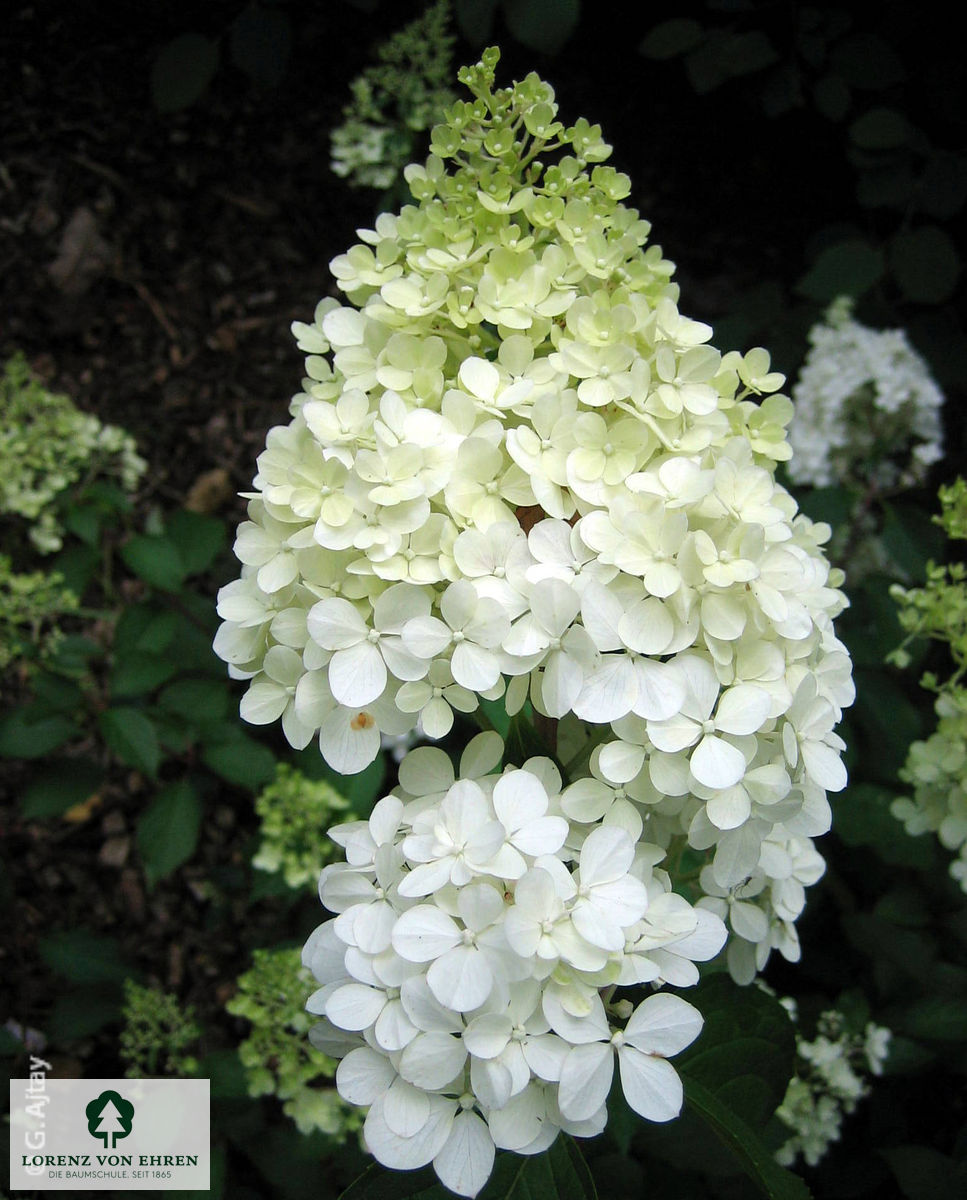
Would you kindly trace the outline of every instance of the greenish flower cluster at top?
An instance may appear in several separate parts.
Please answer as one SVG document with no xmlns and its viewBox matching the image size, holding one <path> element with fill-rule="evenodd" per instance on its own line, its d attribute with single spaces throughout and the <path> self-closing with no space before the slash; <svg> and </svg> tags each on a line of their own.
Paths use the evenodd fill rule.
<svg viewBox="0 0 967 1200">
<path fill-rule="evenodd" d="M 311 989 L 311 975 L 299 964 L 299 951 L 292 948 L 254 950 L 252 967 L 239 978 L 237 994 L 225 1005 L 230 1014 L 248 1019 L 253 1028 L 238 1050 L 246 1074 L 250 1096 L 275 1095 L 283 1102 L 283 1112 L 294 1121 L 301 1134 L 318 1130 L 339 1139 L 362 1124 L 360 1113 L 340 1097 L 334 1086 L 335 1063 L 312 1045 L 306 1036 L 314 1019 L 303 1010 L 304 998 Z"/>
<path fill-rule="evenodd" d="M 967 893 L 967 687 L 963 682 L 967 664 L 967 568 L 962 561 L 941 565 L 928 563 L 925 587 L 909 590 L 895 584 L 890 593 L 900 606 L 899 619 L 908 637 L 891 658 L 901 668 L 911 661 L 906 647 L 916 639 L 928 638 L 948 644 L 954 671 L 942 682 L 932 671 L 923 675 L 921 685 L 937 693 L 935 709 L 938 719 L 937 730 L 926 740 L 912 743 L 901 777 L 913 788 L 912 796 L 897 798 L 891 810 L 904 824 L 909 835 L 936 832 L 945 849 L 958 852 L 950 871 Z M 941 514 L 936 519 L 951 540 L 967 540 L 967 481 L 959 477 L 951 486 L 940 488 Z"/>
<path fill-rule="evenodd" d="M 352 186 L 389 189 L 399 177 L 403 167 L 414 158 L 419 137 L 438 119 L 439 112 L 456 99 L 448 84 L 452 74 L 452 51 L 455 39 L 450 32 L 450 0 L 440 0 L 378 47 L 378 62 L 357 76 L 350 85 L 353 100 L 343 110 L 343 124 L 331 132 L 331 169 Z"/>
<path fill-rule="evenodd" d="M 34 377 L 22 355 L 16 355 L 6 363 L 0 383 L 0 522 L 16 517 L 32 523 L 27 535 L 34 548 L 44 554 L 60 549 L 63 539 L 61 504 L 68 489 L 96 477 L 115 476 L 126 492 L 133 491 L 147 464 L 137 455 L 134 440 L 119 427 L 102 424 L 96 417 L 79 411 L 68 397 L 50 392 Z"/>
<path fill-rule="evenodd" d="M 317 878 L 322 867 L 336 856 L 336 846 L 324 836 L 338 815 L 348 810 L 349 804 L 326 780 L 311 780 L 289 764 L 279 763 L 274 780 L 256 798 L 256 810 L 261 819 L 261 844 L 253 860 L 253 866 L 268 872 L 281 872 L 288 887 L 298 888 Z"/>
<path fill-rule="evenodd" d="M 190 1076 L 197 1072 L 199 1064 L 194 1054 L 189 1052 L 202 1034 L 191 1007 L 183 1009 L 174 995 L 162 992 L 159 988 L 140 985 L 128 978 L 125 983 L 124 1023 L 119 1042 L 119 1053 L 126 1065 L 126 1075 L 130 1078 L 156 1077 L 161 1075 Z"/>
</svg>

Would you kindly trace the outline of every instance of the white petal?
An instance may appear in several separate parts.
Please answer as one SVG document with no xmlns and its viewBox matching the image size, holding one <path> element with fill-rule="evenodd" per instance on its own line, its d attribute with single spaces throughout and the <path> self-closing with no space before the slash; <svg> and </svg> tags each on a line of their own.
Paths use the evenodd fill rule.
<svg viewBox="0 0 967 1200">
<path fill-rule="evenodd" d="M 745 771 L 746 765 L 745 757 L 740 750 L 723 739 L 709 734 L 704 736 L 692 755 L 690 761 L 690 769 L 695 779 L 706 787 L 718 789 L 731 787 L 741 779 Z"/>
<path fill-rule="evenodd" d="M 382 1111 L 387 1124 L 392 1132 L 402 1138 L 410 1138 L 419 1133 L 427 1122 L 430 1112 L 429 1100 L 426 1093 L 397 1077 L 382 1099 Z"/>
<path fill-rule="evenodd" d="M 473 692 L 482 692 L 494 686 L 500 675 L 498 660 L 492 652 L 469 641 L 462 641 L 455 646 L 450 665 L 454 680 L 462 686 Z"/>
<path fill-rule="evenodd" d="M 409 909 L 400 916 L 393 930 L 392 939 L 393 948 L 400 956 L 410 962 L 425 962 L 436 959 L 459 944 L 463 936 L 453 919 L 435 905 L 425 904 Z"/>
<path fill-rule="evenodd" d="M 460 1038 L 441 1032 L 420 1034 L 407 1045 L 400 1058 L 399 1070 L 404 1079 L 425 1090 L 434 1090 L 443 1088 L 450 1084 L 462 1070 L 467 1056 L 467 1051 Z"/>
<path fill-rule="evenodd" d="M 495 1155 L 494 1143 L 486 1123 L 475 1113 L 466 1110 L 456 1116 L 446 1143 L 443 1148 L 433 1159 L 434 1170 L 445 1186 L 460 1196 L 475 1197 L 485 1185 L 492 1171 Z"/>
<path fill-rule="evenodd" d="M 480 1006 L 488 997 L 493 987 L 493 975 L 485 954 L 474 946 L 461 945 L 449 951 L 433 963 L 427 974 L 427 981 L 431 990 L 441 1004 L 460 1012 L 468 1012 Z"/>
<path fill-rule="evenodd" d="M 334 697 L 339 703 L 352 707 L 362 707 L 376 700 L 384 690 L 387 679 L 386 667 L 378 648 L 370 643 L 364 642 L 348 649 L 337 651 L 330 660 L 328 677 L 330 688 Z"/>
<path fill-rule="evenodd" d="M 762 688 L 749 684 L 740 684 L 726 690 L 721 697 L 716 711 L 715 722 L 716 728 L 724 732 L 739 735 L 755 733 L 762 726 L 769 714 L 772 702 L 769 693 Z"/>
<path fill-rule="evenodd" d="M 287 707 L 289 696 L 287 690 L 272 680 L 263 677 L 255 680 L 249 687 L 241 700 L 239 710 L 241 718 L 249 723 L 259 725 L 268 724 L 279 718 Z"/>
<path fill-rule="evenodd" d="M 699 1035 L 704 1023 L 701 1013 L 692 1005 L 678 997 L 667 993 L 659 993 L 649 997 L 640 1004 L 630 1018 L 624 1032 L 625 1040 L 642 1052 L 667 1057 L 673 1056 L 692 1043 Z"/>
<path fill-rule="evenodd" d="M 478 1058 L 489 1059 L 494 1058 L 506 1048 L 512 1031 L 511 1021 L 508 1016 L 502 1013 L 485 1013 L 474 1018 L 468 1024 L 463 1036 L 464 1043 L 469 1051 Z"/>
<path fill-rule="evenodd" d="M 606 1100 L 613 1076 L 614 1056 L 611 1045 L 607 1042 L 594 1042 L 587 1044 L 574 1046 L 569 1052 L 563 1063 L 558 1095 L 558 1102 L 562 1115 L 570 1119 L 581 1120 L 590 1118 Z"/>
<path fill-rule="evenodd" d="M 337 1088 L 340 1094 L 351 1103 L 362 1106 L 368 1106 L 387 1091 L 396 1077 L 396 1072 L 388 1058 L 365 1046 L 352 1050 L 338 1065 L 336 1075 Z"/>
<path fill-rule="evenodd" d="M 681 1111 L 683 1100 L 683 1091 L 681 1081 L 674 1068 L 667 1061 L 644 1054 L 629 1045 L 621 1047 L 618 1054 L 622 1090 L 630 1107 L 645 1119 L 656 1122 L 664 1122 L 674 1119 Z"/>
<path fill-rule="evenodd" d="M 366 1146 L 377 1160 L 385 1166 L 400 1170 L 411 1170 L 428 1164 L 444 1145 L 449 1134 L 455 1112 L 454 1102 L 434 1095 L 430 1100 L 430 1113 L 425 1125 L 417 1134 L 409 1138 L 401 1138 L 391 1130 L 385 1119 L 382 1100 L 378 1099 L 372 1106 L 366 1120 L 363 1133 Z"/>
<path fill-rule="evenodd" d="M 368 1028 L 375 1022 L 386 1002 L 386 993 L 359 983 L 351 983 L 338 988 L 329 998 L 326 1004 L 326 1015 L 333 1024 L 342 1029 L 353 1031 L 360 1031 Z"/>
</svg>

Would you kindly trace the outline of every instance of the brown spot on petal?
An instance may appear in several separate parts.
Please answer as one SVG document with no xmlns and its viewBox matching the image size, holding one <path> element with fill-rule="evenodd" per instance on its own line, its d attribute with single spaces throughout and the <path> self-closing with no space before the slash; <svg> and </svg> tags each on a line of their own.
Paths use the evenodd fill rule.
<svg viewBox="0 0 967 1200">
<path fill-rule="evenodd" d="M 361 731 L 375 726 L 375 720 L 368 712 L 362 711 L 355 716 L 350 722 L 351 728 L 355 731 Z"/>
</svg>

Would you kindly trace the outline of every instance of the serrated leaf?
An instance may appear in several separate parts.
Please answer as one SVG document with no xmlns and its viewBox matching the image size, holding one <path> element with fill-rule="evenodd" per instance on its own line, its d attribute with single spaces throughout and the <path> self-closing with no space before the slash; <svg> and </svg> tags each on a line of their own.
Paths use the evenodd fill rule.
<svg viewBox="0 0 967 1200">
<path fill-rule="evenodd" d="M 94 762 L 82 759 L 64 759 L 43 769 L 28 786 L 21 798 L 22 815 L 27 819 L 41 819 L 62 814 L 74 806 L 88 799 L 98 788 L 103 781 L 103 772 Z"/>
<path fill-rule="evenodd" d="M 253 5 L 244 9 L 230 29 L 230 52 L 233 64 L 256 82 L 269 87 L 277 86 L 284 77 L 291 54 L 292 34 L 291 23 L 287 14 L 278 10 Z"/>
<path fill-rule="evenodd" d="M 811 1193 L 803 1180 L 779 1165 L 751 1128 L 742 1121 L 731 1107 L 723 1102 L 710 1090 L 694 1079 L 684 1078 L 686 1105 L 703 1119 L 737 1158 L 750 1179 L 769 1200 L 811 1200 Z"/>
<path fill-rule="evenodd" d="M 122 981 L 133 973 L 122 957 L 119 944 L 116 939 L 83 929 L 71 929 L 52 933 L 40 939 L 39 946 L 40 956 L 49 968 L 69 981 L 80 984 L 99 984 Z"/>
<path fill-rule="evenodd" d="M 201 97 L 214 75 L 219 63 L 219 47 L 213 40 L 197 33 L 188 33 L 172 39 L 160 49 L 152 65 L 150 83 L 152 103 L 159 113 L 172 113 L 188 107 Z"/>
<path fill-rule="evenodd" d="M 195 787 L 187 779 L 169 785 L 160 791 L 138 821 L 137 840 L 149 886 L 153 885 L 192 857 L 197 847 L 203 809 L 202 801 Z"/>
<path fill-rule="evenodd" d="M 820 302 L 826 302 L 840 295 L 861 296 L 882 278 L 885 270 L 885 261 L 881 250 L 858 238 L 844 240 L 824 249 L 795 287 L 798 292 Z"/>
<path fill-rule="evenodd" d="M 155 775 L 160 764 L 160 747 L 155 729 L 151 721 L 140 711 L 132 707 L 121 706 L 107 709 L 99 716 L 99 727 L 107 745 L 121 762 L 151 776 Z"/>
<path fill-rule="evenodd" d="M 897 232 L 890 244 L 890 266 L 906 297 L 919 303 L 938 304 L 948 300 L 955 290 L 960 273 L 960 257 L 956 245 L 946 231 L 935 225 L 926 225 L 914 230 Z"/>
<path fill-rule="evenodd" d="M 515 38 L 527 47 L 549 55 L 557 54 L 574 31 L 580 15 L 580 0 L 503 0 L 503 12 L 508 29 Z"/>
<path fill-rule="evenodd" d="M 189 573 L 175 544 L 165 536 L 145 534 L 134 536 L 120 548 L 121 558 L 133 573 L 151 585 L 167 591 L 176 591 Z"/>
<path fill-rule="evenodd" d="M 673 18 L 662 22 L 651 29 L 639 46 L 639 52 L 646 57 L 658 60 L 666 60 L 687 52 L 696 47 L 704 35 L 703 27 L 698 21 L 690 18 Z"/>
</svg>

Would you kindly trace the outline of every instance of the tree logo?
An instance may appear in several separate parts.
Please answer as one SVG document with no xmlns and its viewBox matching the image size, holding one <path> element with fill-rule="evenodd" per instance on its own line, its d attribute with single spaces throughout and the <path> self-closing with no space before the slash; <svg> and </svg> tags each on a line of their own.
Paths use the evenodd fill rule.
<svg viewBox="0 0 967 1200">
<path fill-rule="evenodd" d="M 117 1140 L 128 1136 L 132 1128 L 134 1112 L 134 1106 L 114 1090 L 106 1090 L 87 1105 L 85 1111 L 87 1117 L 89 1133 L 94 1137 L 103 1139 L 106 1150 L 115 1148 Z"/>
</svg>

